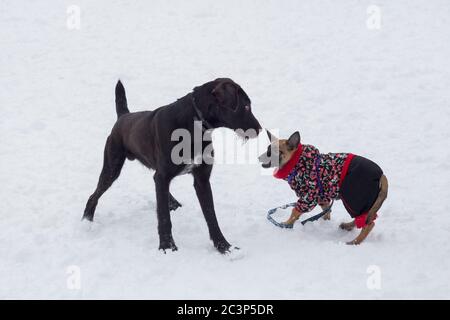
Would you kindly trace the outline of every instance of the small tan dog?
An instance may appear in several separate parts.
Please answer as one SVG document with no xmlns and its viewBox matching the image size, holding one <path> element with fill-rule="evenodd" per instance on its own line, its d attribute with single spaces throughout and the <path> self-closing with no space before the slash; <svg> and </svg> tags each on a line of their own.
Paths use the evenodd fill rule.
<svg viewBox="0 0 450 320">
<path fill-rule="evenodd" d="M 388 194 L 388 181 L 380 167 L 369 159 L 349 153 L 334 153 L 322 154 L 313 146 L 300 144 L 300 132 L 295 132 L 287 139 L 278 139 L 267 131 L 271 143 L 268 147 L 267 151 L 258 158 L 264 168 L 275 167 L 274 177 L 288 181 L 290 186 L 296 193 L 299 199 L 286 224 L 294 224 L 301 215 L 312 210 L 319 204 L 323 210 L 330 206 L 333 200 L 342 200 L 347 211 L 355 219 L 350 222 L 341 224 L 340 228 L 349 231 L 356 227 L 362 229 L 359 235 L 347 244 L 360 244 L 368 235 L 375 225 L 377 214 Z M 326 220 L 330 220 L 330 212 L 322 217 Z"/>
</svg>

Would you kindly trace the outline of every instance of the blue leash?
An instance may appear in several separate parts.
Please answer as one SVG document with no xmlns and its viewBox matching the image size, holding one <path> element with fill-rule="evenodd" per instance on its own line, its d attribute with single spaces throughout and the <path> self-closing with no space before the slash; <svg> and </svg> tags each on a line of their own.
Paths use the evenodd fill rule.
<svg viewBox="0 0 450 320">
<path fill-rule="evenodd" d="M 267 215 L 267 219 L 273 224 L 281 228 L 293 228 L 293 224 L 289 224 L 277 222 L 276 220 L 272 218 L 272 214 L 276 212 L 279 209 L 285 209 L 289 207 L 295 207 L 296 203 L 294 202 L 295 203 L 291 203 L 280 206 L 269 210 Z"/>
<path fill-rule="evenodd" d="M 295 207 L 296 203 L 292 203 L 287 204 L 274 208 L 273 208 L 268 211 L 267 218 L 270 222 L 276 226 L 281 228 L 285 228 L 289 229 L 293 228 L 293 224 L 289 224 L 277 222 L 272 216 L 272 214 L 276 212 L 279 209 L 285 209 L 291 207 Z M 332 206 L 334 202 L 332 202 L 331 205 L 321 212 L 309 218 L 302 221 L 301 222 L 302 225 L 304 225 L 308 222 L 316 221 L 331 211 Z"/>
</svg>

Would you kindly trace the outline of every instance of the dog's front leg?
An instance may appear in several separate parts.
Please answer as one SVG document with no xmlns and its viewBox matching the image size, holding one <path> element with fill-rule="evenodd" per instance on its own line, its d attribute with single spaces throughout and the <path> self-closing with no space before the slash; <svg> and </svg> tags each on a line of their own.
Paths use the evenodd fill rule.
<svg viewBox="0 0 450 320">
<path fill-rule="evenodd" d="M 214 244 L 214 245 L 220 253 L 224 253 L 228 252 L 231 246 L 223 235 L 218 224 L 215 212 L 211 187 L 209 179 L 211 174 L 212 166 L 204 164 L 199 167 L 195 168 L 192 173 L 194 178 L 194 186 L 204 216 L 209 230 L 210 237 Z"/>
<path fill-rule="evenodd" d="M 172 228 L 169 209 L 169 189 L 170 179 L 164 175 L 156 172 L 154 176 L 155 185 L 156 191 L 157 203 L 157 207 L 158 229 L 160 241 L 159 249 L 164 251 L 164 254 L 166 249 L 171 249 L 176 252 L 177 248 L 173 239 L 171 230 Z"/>
<path fill-rule="evenodd" d="M 299 219 L 302 214 L 303 213 L 299 211 L 295 208 L 293 208 L 291 212 L 291 216 L 290 217 L 284 224 L 288 225 L 292 225 Z"/>
<path fill-rule="evenodd" d="M 324 211 L 330 207 L 331 206 L 331 202 L 327 201 L 323 201 L 325 202 L 319 202 L 320 208 L 321 206 L 322 211 Z M 322 218 L 325 220 L 330 220 L 331 218 L 331 208 L 330 211 L 323 216 Z"/>
</svg>

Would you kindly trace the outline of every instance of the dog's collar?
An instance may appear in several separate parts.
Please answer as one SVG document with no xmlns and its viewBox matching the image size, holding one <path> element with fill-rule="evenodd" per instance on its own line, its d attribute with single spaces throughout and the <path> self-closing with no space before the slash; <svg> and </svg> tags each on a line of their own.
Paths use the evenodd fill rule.
<svg viewBox="0 0 450 320">
<path fill-rule="evenodd" d="M 197 114 L 195 115 L 194 116 L 194 120 L 197 121 L 201 121 L 202 123 L 202 130 L 205 131 L 209 129 L 213 129 L 214 127 L 204 118 L 202 113 L 200 109 L 198 108 L 194 95 L 194 93 L 192 93 L 192 103 L 194 111 Z"/>
<path fill-rule="evenodd" d="M 289 161 L 282 167 L 275 170 L 273 174 L 275 178 L 282 179 L 284 179 L 288 177 L 295 167 L 298 162 L 303 151 L 303 146 L 300 144 Z"/>
</svg>

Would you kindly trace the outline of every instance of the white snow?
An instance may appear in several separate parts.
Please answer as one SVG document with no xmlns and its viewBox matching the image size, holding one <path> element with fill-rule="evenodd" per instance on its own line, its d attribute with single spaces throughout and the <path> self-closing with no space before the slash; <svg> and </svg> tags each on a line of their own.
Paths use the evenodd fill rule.
<svg viewBox="0 0 450 320">
<path fill-rule="evenodd" d="M 355 1 L 132 1 L 18 1 L 0 1 L 0 201 L 0 298 L 155 298 L 253 298 L 276 299 L 330 298 L 368 299 L 417 298 L 450 298 L 449 196 L 450 116 L 450 7 L 448 1 Z M 341 203 L 336 204 L 330 222 L 320 221 L 286 230 L 277 229 L 266 220 L 267 209 L 296 200 L 286 183 L 262 174 L 259 165 L 216 165 L 212 179 L 216 210 L 222 231 L 231 243 L 243 249 L 239 259 L 221 256 L 214 250 L 189 176 L 178 177 L 170 188 L 183 207 L 172 214 L 173 234 L 180 251 L 164 255 L 158 251 L 153 174 L 136 162 L 127 162 L 118 181 L 100 200 L 93 225 L 80 222 L 86 200 L 95 187 L 102 163 L 104 142 L 115 120 L 114 87 L 118 78 L 123 79 L 131 111 L 150 109 L 172 102 L 204 82 L 223 76 L 234 78 L 252 98 L 253 111 L 265 128 L 279 128 L 283 136 L 300 129 L 303 142 L 316 145 L 323 152 L 349 151 L 372 159 L 381 165 L 390 181 L 390 192 L 373 232 L 364 244 L 356 247 L 343 244 L 357 235 L 338 230 L 339 222 L 350 220 Z M 81 8 L 81 30 L 69 30 L 66 25 L 67 7 L 74 4 Z M 367 7 L 374 4 L 381 8 L 381 30 L 367 29 Z M 73 265 L 81 274 L 79 291 L 66 284 L 73 279 Z M 379 273 L 380 289 L 368 286 Z"/>
</svg>

